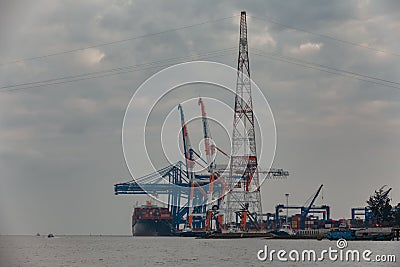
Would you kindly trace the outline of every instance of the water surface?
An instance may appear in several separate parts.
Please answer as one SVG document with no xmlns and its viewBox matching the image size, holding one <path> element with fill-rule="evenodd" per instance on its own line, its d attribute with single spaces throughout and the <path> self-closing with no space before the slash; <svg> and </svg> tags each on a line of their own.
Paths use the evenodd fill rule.
<svg viewBox="0 0 400 267">
<path fill-rule="evenodd" d="M 272 262 L 268 260 L 264 262 L 257 260 L 257 252 L 267 244 L 270 249 L 290 251 L 296 249 L 301 251 L 305 249 L 313 249 L 318 252 L 329 247 L 336 248 L 336 241 L 320 240 L 266 240 L 261 238 L 253 239 L 209 240 L 190 238 L 166 237 L 99 236 L 64 236 L 52 238 L 31 236 L 0 236 L 0 266 L 236 266 L 361 266 L 400 266 L 399 263 L 354 262 L 350 263 L 340 262 L 330 262 L 328 259 L 322 262 L 280 262 L 276 259 Z M 400 242 L 394 241 L 381 242 L 363 241 L 348 242 L 348 249 L 357 249 L 361 251 L 368 249 L 373 251 L 373 255 L 378 254 L 395 254 L 398 262 L 400 261 Z"/>
</svg>

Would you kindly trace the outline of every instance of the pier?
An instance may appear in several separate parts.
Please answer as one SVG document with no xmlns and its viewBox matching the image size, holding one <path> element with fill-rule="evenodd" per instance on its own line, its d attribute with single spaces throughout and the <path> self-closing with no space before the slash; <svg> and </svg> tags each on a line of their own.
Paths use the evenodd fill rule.
<svg viewBox="0 0 400 267">
<path fill-rule="evenodd" d="M 391 230 L 395 233 L 394 234 L 393 240 L 395 240 L 399 241 L 400 227 L 395 227 Z"/>
</svg>

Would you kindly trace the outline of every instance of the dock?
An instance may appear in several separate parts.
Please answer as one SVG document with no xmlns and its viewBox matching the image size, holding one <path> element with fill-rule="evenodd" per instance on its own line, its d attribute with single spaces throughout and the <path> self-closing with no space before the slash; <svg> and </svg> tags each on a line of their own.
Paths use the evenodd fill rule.
<svg viewBox="0 0 400 267">
<path fill-rule="evenodd" d="M 248 238 L 274 238 L 272 234 L 268 232 L 234 232 L 230 233 L 212 233 L 206 234 L 199 238 L 208 239 L 229 239 Z"/>
<path fill-rule="evenodd" d="M 393 233 L 394 231 L 394 235 L 393 240 L 395 240 L 399 241 L 400 229 L 400 227 L 395 227 L 393 228 L 392 229 Z"/>
</svg>

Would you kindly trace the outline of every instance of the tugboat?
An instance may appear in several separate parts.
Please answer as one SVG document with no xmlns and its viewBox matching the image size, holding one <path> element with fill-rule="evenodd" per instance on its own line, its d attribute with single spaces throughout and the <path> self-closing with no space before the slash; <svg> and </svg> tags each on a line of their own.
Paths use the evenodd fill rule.
<svg viewBox="0 0 400 267">
<path fill-rule="evenodd" d="M 277 238 L 286 238 L 293 237 L 297 234 L 291 229 L 291 227 L 289 223 L 286 223 L 282 225 L 282 227 L 278 230 L 272 231 L 271 234 L 275 236 Z"/>
</svg>

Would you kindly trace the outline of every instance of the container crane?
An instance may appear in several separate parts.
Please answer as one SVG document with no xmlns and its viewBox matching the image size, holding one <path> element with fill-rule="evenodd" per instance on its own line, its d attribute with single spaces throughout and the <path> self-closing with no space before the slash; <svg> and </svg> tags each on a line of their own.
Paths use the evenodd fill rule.
<svg viewBox="0 0 400 267">
<path fill-rule="evenodd" d="M 209 128 L 207 115 L 206 115 L 204 102 L 199 97 L 198 104 L 201 108 L 202 119 L 203 129 L 203 137 L 205 146 L 205 150 L 208 169 L 208 171 L 210 174 L 210 183 L 208 189 L 208 194 L 209 204 L 206 213 L 206 229 L 207 231 L 211 230 L 212 226 L 212 220 L 214 216 L 216 219 L 216 229 L 218 230 L 221 226 L 223 222 L 222 215 L 218 215 L 219 211 L 220 202 L 223 198 L 224 192 L 221 192 L 222 196 L 218 198 L 218 203 L 216 204 L 213 203 L 213 193 L 215 178 L 219 175 L 216 171 L 215 157 L 214 157 L 216 149 L 225 155 L 228 156 L 227 154 L 217 147 L 214 143 L 210 144 L 211 136 L 210 128 Z"/>
<path fill-rule="evenodd" d="M 203 129 L 203 136 L 205 147 L 206 158 L 209 172 L 212 173 L 214 168 L 215 168 L 215 161 L 213 155 L 214 157 L 215 151 L 215 146 L 210 144 L 211 137 L 211 133 L 209 128 L 208 121 L 205 110 L 205 106 L 202 100 L 202 98 L 199 98 L 198 103 L 199 106 L 201 106 L 202 119 Z"/>
<path fill-rule="evenodd" d="M 314 206 L 314 203 L 320 193 L 322 189 L 323 185 L 321 185 L 313 196 L 312 200 L 308 206 L 302 205 L 304 206 L 295 206 L 291 205 L 287 206 L 280 204 L 275 207 L 275 215 L 276 225 L 279 229 L 280 224 L 279 219 L 279 214 L 280 210 L 285 209 L 300 209 L 301 222 L 300 227 L 301 229 L 305 229 L 305 223 L 307 216 L 310 212 L 313 213 L 317 213 L 322 212 L 324 216 L 324 220 L 329 220 L 330 218 L 330 207 L 326 205 L 318 206 Z"/>
<path fill-rule="evenodd" d="M 259 170 L 255 139 L 255 126 L 251 94 L 250 67 L 248 52 L 247 32 L 246 11 L 241 11 L 240 29 L 239 52 L 237 74 L 235 104 L 232 143 L 233 153 L 228 154 L 210 142 L 211 135 L 209 130 L 203 101 L 199 100 L 198 104 L 202 109 L 203 127 L 206 150 L 206 161 L 192 149 L 184 116 L 182 106 L 178 106 L 181 119 L 183 146 L 185 161 L 176 163 L 142 177 L 136 177 L 127 182 L 115 184 L 114 191 L 116 195 L 141 194 L 148 192 L 155 194 L 162 194 L 168 196 L 168 207 L 173 215 L 173 222 L 175 230 L 180 230 L 180 225 L 184 224 L 194 229 L 204 227 L 205 217 L 209 215 L 215 218 L 220 205 L 216 205 L 212 206 L 213 214 L 206 214 L 207 199 L 213 195 L 219 194 L 218 202 L 223 199 L 226 191 L 226 201 L 220 204 L 224 206 L 224 214 L 219 213 L 217 221 L 222 225 L 222 215 L 227 224 L 235 223 L 237 227 L 240 222 L 241 230 L 248 230 L 247 223 L 253 223 L 259 230 L 258 223 L 262 220 L 261 199 L 259 173 L 265 174 L 266 178 L 287 177 L 289 173 L 280 169 L 263 171 Z M 213 156 L 217 150 L 229 158 L 229 169 L 216 167 Z M 196 159 L 200 160 L 205 163 L 210 174 L 200 174 L 194 172 L 194 163 L 201 165 Z M 207 188 L 208 193 L 204 194 L 203 188 Z M 240 129 L 243 122 L 245 129 Z M 248 148 L 241 152 L 243 146 Z M 214 179 L 216 183 L 209 183 Z M 223 176 L 225 179 L 216 179 Z M 213 209 L 217 206 L 217 210 Z"/>
<path fill-rule="evenodd" d="M 189 177 L 191 183 L 192 181 L 193 183 L 193 169 L 194 165 L 193 158 L 193 153 L 191 147 L 190 140 L 188 134 L 187 127 L 185 122 L 183 109 L 181 105 L 179 103 L 178 108 L 180 114 L 182 133 L 183 146 L 185 158 L 187 173 L 187 177 Z"/>
<path fill-rule="evenodd" d="M 131 195 L 138 194 L 142 195 L 147 194 L 167 195 L 168 199 L 168 207 L 172 214 L 174 219 L 173 224 L 174 229 L 179 230 L 181 225 L 188 227 L 198 228 L 205 227 L 206 222 L 205 217 L 207 200 L 209 196 L 206 191 L 215 193 L 219 195 L 223 195 L 223 184 L 218 182 L 212 186 L 212 190 L 208 189 L 211 185 L 209 181 L 210 175 L 196 174 L 194 168 L 195 163 L 206 168 L 198 160 L 207 165 L 207 163 L 191 146 L 187 125 L 186 126 L 182 105 L 178 105 L 182 130 L 182 137 L 185 162 L 181 161 L 141 177 L 136 177 L 131 181 L 120 183 L 114 185 L 114 191 L 116 195 Z M 223 181 L 223 179 L 218 179 L 218 181 Z"/>
<path fill-rule="evenodd" d="M 302 210 L 301 215 L 301 229 L 303 229 L 305 228 L 305 224 L 306 218 L 310 211 L 312 207 L 313 206 L 316 199 L 321 191 L 323 187 L 323 184 L 321 184 L 313 198 L 310 203 L 308 207 L 307 208 Z"/>
<path fill-rule="evenodd" d="M 207 164 L 207 163 L 191 146 L 188 130 L 185 122 L 183 108 L 181 104 L 179 104 L 178 109 L 180 113 L 182 132 L 182 136 L 184 151 L 185 158 L 187 171 L 187 177 L 189 178 L 190 190 L 188 202 L 187 221 L 186 225 L 187 231 L 193 227 L 193 218 L 196 216 L 202 216 L 205 208 L 204 203 L 199 203 L 205 201 L 198 201 L 196 196 L 196 202 L 194 198 L 195 194 L 195 187 L 203 195 L 203 199 L 206 200 L 208 199 L 208 195 L 195 179 L 194 168 L 194 164 L 196 163 L 203 167 L 205 167 L 197 161 L 194 157 L 195 156 Z"/>
<path fill-rule="evenodd" d="M 190 141 L 188 133 L 187 126 L 185 122 L 183 109 L 181 104 L 179 104 L 178 109 L 180 113 L 182 132 L 183 147 L 184 151 L 186 165 L 187 175 L 188 179 L 189 177 L 190 191 L 188 205 L 189 208 L 187 214 L 187 219 L 188 227 L 192 229 L 192 224 L 193 218 L 191 210 L 193 210 L 191 208 L 193 204 L 194 188 L 194 175 L 193 170 L 194 166 L 193 155 L 193 150 L 192 150 Z"/>
</svg>

